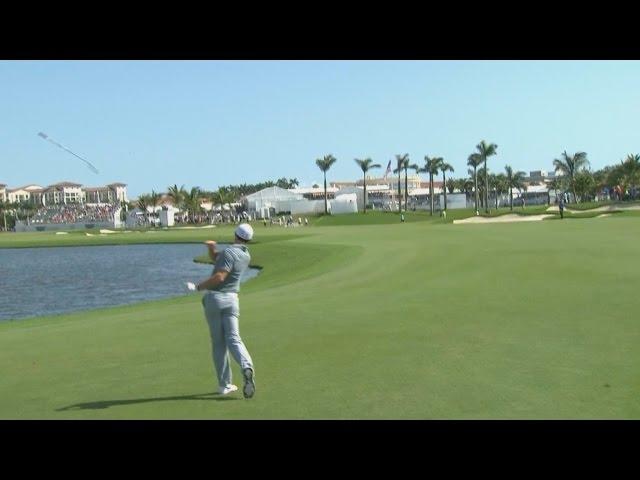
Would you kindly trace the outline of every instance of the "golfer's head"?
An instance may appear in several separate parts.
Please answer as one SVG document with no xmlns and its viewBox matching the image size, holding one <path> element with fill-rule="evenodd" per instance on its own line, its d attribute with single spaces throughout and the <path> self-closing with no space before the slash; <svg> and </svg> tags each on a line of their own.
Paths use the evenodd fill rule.
<svg viewBox="0 0 640 480">
<path fill-rule="evenodd" d="M 235 235 L 236 239 L 242 242 L 249 242 L 253 237 L 253 229 L 250 224 L 243 223 L 238 226 L 235 231 Z"/>
</svg>

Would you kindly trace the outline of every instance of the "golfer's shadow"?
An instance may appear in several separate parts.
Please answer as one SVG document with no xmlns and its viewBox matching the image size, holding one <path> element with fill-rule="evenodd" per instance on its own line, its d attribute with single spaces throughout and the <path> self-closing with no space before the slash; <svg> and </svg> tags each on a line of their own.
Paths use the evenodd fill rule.
<svg viewBox="0 0 640 480">
<path fill-rule="evenodd" d="M 109 400 L 92 402 L 80 403 L 57 409 L 55 411 L 80 410 L 86 409 L 90 410 L 105 409 L 113 406 L 128 405 L 151 402 L 170 401 L 188 400 L 211 401 L 222 401 L 241 400 L 241 397 L 226 395 L 222 395 L 215 392 L 180 396 L 156 397 L 152 397 L 135 399 Z"/>
</svg>

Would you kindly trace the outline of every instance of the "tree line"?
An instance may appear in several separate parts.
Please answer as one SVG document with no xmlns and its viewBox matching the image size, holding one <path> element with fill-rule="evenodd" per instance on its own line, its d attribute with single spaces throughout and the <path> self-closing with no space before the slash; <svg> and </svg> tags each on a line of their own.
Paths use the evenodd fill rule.
<svg viewBox="0 0 640 480">
<path fill-rule="evenodd" d="M 499 195 L 509 194 L 511 210 L 513 207 L 513 190 L 526 191 L 526 172 L 516 171 L 509 165 L 504 165 L 504 172 L 492 173 L 487 167 L 488 159 L 496 155 L 498 146 L 483 140 L 467 158 L 467 177 L 447 178 L 447 172 L 454 173 L 454 167 L 441 157 L 425 155 L 423 166 L 410 162 L 409 154 L 396 154 L 394 174 L 398 175 L 397 185 L 398 191 L 399 211 L 402 211 L 401 176 L 404 172 L 404 208 L 408 203 L 407 177 L 409 168 L 418 173 L 427 173 L 429 178 L 430 213 L 434 213 L 434 180 L 441 172 L 442 176 L 445 211 L 447 207 L 446 195 L 458 192 L 473 196 L 476 213 L 482 208 L 489 212 L 489 193 L 494 192 L 496 203 Z M 565 150 L 553 163 L 555 172 L 564 174 L 553 178 L 546 186 L 556 194 L 570 192 L 574 202 L 593 200 L 600 191 L 607 190 L 615 200 L 634 200 L 640 197 L 640 154 L 629 154 L 618 163 L 596 171 L 591 171 L 586 151 L 568 154 Z M 175 184 L 169 187 L 167 193 L 177 208 L 187 212 L 187 218 L 193 222 L 202 211 L 200 204 L 205 200 L 219 206 L 236 202 L 246 195 L 274 186 L 287 189 L 299 186 L 297 178 L 288 179 L 283 177 L 277 180 L 252 184 L 230 185 L 220 187 L 215 192 L 195 187 L 188 190 Z M 1 225 L 7 229 L 13 228 L 16 219 L 25 219 L 34 214 L 39 207 L 31 201 L 15 202 L 0 202 Z M 162 199 L 162 194 L 153 191 L 139 196 L 137 202 L 124 204 L 128 210 L 138 207 L 143 212 L 149 207 L 157 208 Z M 324 191 L 325 213 L 328 213 L 327 202 L 327 173 L 337 160 L 332 154 L 316 159 L 316 164 L 324 174 Z M 363 174 L 363 183 L 366 214 L 367 194 L 366 176 L 368 172 L 381 166 L 370 158 L 354 159 Z"/>
<path fill-rule="evenodd" d="M 180 188 L 175 184 L 168 187 L 166 195 L 170 198 L 174 206 L 180 210 L 186 212 L 187 222 L 196 223 L 199 215 L 203 212 L 201 205 L 203 201 L 222 207 L 223 205 L 235 203 L 245 196 L 270 187 L 277 187 L 285 189 L 296 188 L 299 184 L 297 178 L 283 178 L 273 181 L 269 181 L 253 184 L 230 185 L 219 187 L 216 191 L 211 191 L 197 187 L 187 190 L 183 184 Z M 145 213 L 149 206 L 155 211 L 162 201 L 163 195 L 152 189 L 152 193 L 141 194 L 136 201 L 126 205 L 130 209 L 137 208 Z"/>
<path fill-rule="evenodd" d="M 398 195 L 398 209 L 402 212 L 401 176 L 404 171 L 404 200 L 405 210 L 408 203 L 407 173 L 410 168 L 417 173 L 428 173 L 429 179 L 430 213 L 434 213 L 434 179 L 442 172 L 442 179 L 445 211 L 447 207 L 447 192 L 451 194 L 457 191 L 469 195 L 474 194 L 474 204 L 477 215 L 481 207 L 489 213 L 489 192 L 493 192 L 498 209 L 498 195 L 509 194 L 510 208 L 513 209 L 513 189 L 523 192 L 527 190 L 526 173 L 522 171 L 514 171 L 510 165 L 504 165 L 504 173 L 491 173 L 487 165 L 489 158 L 497 155 L 498 145 L 482 140 L 467 158 L 468 177 L 446 179 L 447 172 L 454 172 L 454 167 L 441 157 L 424 155 L 424 166 L 409 162 L 409 154 L 396 154 L 394 174 L 398 175 L 397 183 Z M 617 200 L 636 200 L 640 195 L 640 154 L 630 154 L 618 164 L 592 172 L 585 152 L 577 152 L 572 155 L 564 151 L 559 158 L 553 160 L 554 172 L 563 174 L 554 177 L 548 184 L 549 190 L 554 190 L 556 194 L 567 192 L 573 194 L 573 201 L 577 203 L 595 198 L 597 194 L 605 190 Z M 363 172 L 364 214 L 367 209 L 367 173 L 371 170 L 382 166 L 369 158 L 353 159 Z M 316 164 L 323 173 L 324 179 L 325 214 L 328 213 L 327 204 L 327 173 L 337 160 L 332 154 L 316 159 Z"/>
</svg>

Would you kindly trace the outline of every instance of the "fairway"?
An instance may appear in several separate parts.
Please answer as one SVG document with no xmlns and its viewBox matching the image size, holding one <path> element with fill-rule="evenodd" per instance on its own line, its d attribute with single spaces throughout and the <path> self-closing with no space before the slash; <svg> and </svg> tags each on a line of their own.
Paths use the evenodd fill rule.
<svg viewBox="0 0 640 480">
<path fill-rule="evenodd" d="M 241 394 L 217 396 L 208 333 L 199 294 L 141 304 L 52 317 L 0 323 L 0 419 L 640 419 L 640 326 L 636 317 L 640 304 L 638 291 L 640 216 L 626 212 L 608 217 L 479 225 L 457 225 L 414 213 L 403 224 L 393 215 L 357 215 L 358 225 L 349 225 L 348 216 L 323 219 L 308 227 L 286 229 L 256 225 L 255 244 L 251 245 L 252 263 L 263 268 L 259 276 L 243 285 L 240 294 L 241 334 L 255 362 L 257 395 L 244 401 Z M 131 242 L 133 237 L 155 242 L 200 242 L 209 238 L 230 241 L 233 229 L 226 227 L 201 231 L 189 230 L 96 237 L 44 234 L 0 235 L 0 246 L 68 245 Z M 233 363 L 234 382 L 241 386 L 240 368 Z"/>
</svg>

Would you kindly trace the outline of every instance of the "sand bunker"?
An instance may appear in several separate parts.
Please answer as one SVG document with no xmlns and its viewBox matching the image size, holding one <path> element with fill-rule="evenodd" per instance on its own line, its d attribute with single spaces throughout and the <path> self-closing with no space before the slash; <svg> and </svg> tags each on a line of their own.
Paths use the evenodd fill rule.
<svg viewBox="0 0 640 480">
<path fill-rule="evenodd" d="M 601 218 L 613 216 L 612 215 L 611 213 L 606 213 L 608 214 L 601 214 L 596 217 L 597 218 Z"/>
<path fill-rule="evenodd" d="M 525 222 L 532 221 L 539 221 L 547 218 L 554 217 L 554 215 L 547 215 L 543 214 L 539 215 L 528 215 L 524 216 L 513 214 L 508 214 L 495 217 L 488 217 L 476 216 L 460 220 L 454 220 L 453 224 L 465 224 L 474 223 L 478 224 L 495 223 Z"/>
<path fill-rule="evenodd" d="M 119 233 L 121 232 L 117 232 L 105 229 L 100 229 L 99 233 L 100 232 L 102 234 L 108 234 Z"/>
<path fill-rule="evenodd" d="M 577 210 L 566 208 L 565 207 L 565 211 L 570 212 L 576 214 L 582 214 L 592 212 L 608 212 L 624 210 L 640 210 L 640 205 L 626 205 L 628 206 L 620 205 L 607 205 L 609 206 L 604 206 L 586 210 Z M 554 206 L 550 206 L 546 211 L 555 212 L 559 212 L 558 205 Z"/>
<path fill-rule="evenodd" d="M 56 235 L 59 235 L 68 234 L 68 232 L 56 232 Z"/>
</svg>

